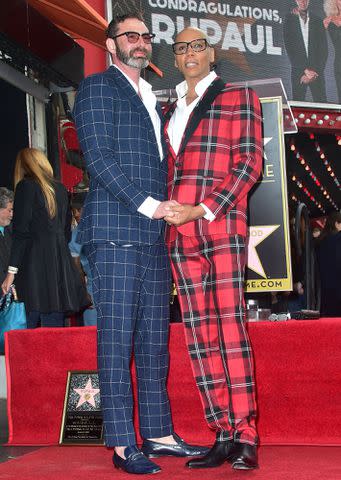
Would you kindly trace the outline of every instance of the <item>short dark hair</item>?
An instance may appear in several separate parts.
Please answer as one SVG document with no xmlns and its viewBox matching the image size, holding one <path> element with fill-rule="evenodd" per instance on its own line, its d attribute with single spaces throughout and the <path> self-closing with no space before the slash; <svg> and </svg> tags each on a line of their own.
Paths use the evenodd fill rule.
<svg viewBox="0 0 341 480">
<path fill-rule="evenodd" d="M 143 22 L 145 22 L 141 12 L 135 11 L 137 12 L 128 13 L 121 15 L 114 15 L 112 20 L 110 22 L 106 30 L 106 34 L 107 38 L 113 38 L 117 33 L 118 29 L 118 25 L 123 22 L 127 19 L 137 19 Z"/>
<path fill-rule="evenodd" d="M 0 187 L 0 208 L 6 208 L 9 202 L 13 203 L 14 199 L 14 193 L 10 190 L 5 187 Z"/>
</svg>

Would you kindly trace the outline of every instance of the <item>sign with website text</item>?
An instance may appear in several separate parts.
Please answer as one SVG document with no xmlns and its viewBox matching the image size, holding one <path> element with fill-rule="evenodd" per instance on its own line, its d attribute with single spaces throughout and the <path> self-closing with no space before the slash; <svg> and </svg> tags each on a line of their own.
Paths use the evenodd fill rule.
<svg viewBox="0 0 341 480">
<path fill-rule="evenodd" d="M 264 151 L 263 170 L 262 177 L 256 185 L 249 197 L 249 234 L 247 254 L 246 285 L 246 292 L 285 291 L 292 290 L 292 283 L 287 195 L 287 186 L 285 166 L 284 138 L 282 116 L 282 105 L 280 97 L 271 98 L 261 99 L 263 119 Z"/>
</svg>

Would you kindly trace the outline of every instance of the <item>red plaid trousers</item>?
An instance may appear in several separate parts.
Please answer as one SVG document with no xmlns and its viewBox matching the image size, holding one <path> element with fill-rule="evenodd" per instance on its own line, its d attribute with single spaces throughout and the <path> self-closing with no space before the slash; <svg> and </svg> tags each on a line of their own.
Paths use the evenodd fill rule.
<svg viewBox="0 0 341 480">
<path fill-rule="evenodd" d="M 239 235 L 219 235 L 195 237 L 186 237 L 178 233 L 175 240 L 168 245 L 171 259 L 173 275 L 176 285 L 184 324 L 187 343 L 193 371 L 200 394 L 206 419 L 210 427 L 216 431 L 218 441 L 231 439 L 251 444 L 257 444 L 255 390 L 252 353 L 243 320 L 244 310 L 243 290 L 245 259 L 245 238 Z"/>
</svg>

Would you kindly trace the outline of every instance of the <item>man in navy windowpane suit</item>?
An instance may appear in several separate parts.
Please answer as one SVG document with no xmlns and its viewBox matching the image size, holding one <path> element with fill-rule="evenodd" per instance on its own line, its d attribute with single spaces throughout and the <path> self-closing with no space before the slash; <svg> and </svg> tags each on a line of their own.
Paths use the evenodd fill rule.
<svg viewBox="0 0 341 480">
<path fill-rule="evenodd" d="M 114 18 L 108 27 L 106 44 L 114 63 L 107 71 L 87 77 L 80 85 L 75 102 L 74 117 L 80 142 L 90 177 L 90 189 L 85 202 L 77 240 L 83 246 L 92 271 L 94 303 L 98 313 L 98 364 L 106 446 L 116 447 L 113 460 L 115 466 L 129 473 L 155 473 L 161 469 L 146 457 L 164 455 L 185 456 L 202 455 L 208 449 L 187 445 L 173 430 L 167 393 L 169 298 L 171 279 L 164 239 L 164 217 L 171 214 L 171 207 L 178 203 L 166 200 L 167 161 L 165 157 L 166 148 L 163 142 L 161 112 L 150 85 L 140 78 L 141 69 L 147 66 L 151 56 L 151 44 L 152 36 L 138 13 Z M 141 451 L 137 448 L 133 420 L 133 403 L 129 363 L 134 352 L 138 389 L 138 404 L 140 432 L 144 440 Z"/>
</svg>

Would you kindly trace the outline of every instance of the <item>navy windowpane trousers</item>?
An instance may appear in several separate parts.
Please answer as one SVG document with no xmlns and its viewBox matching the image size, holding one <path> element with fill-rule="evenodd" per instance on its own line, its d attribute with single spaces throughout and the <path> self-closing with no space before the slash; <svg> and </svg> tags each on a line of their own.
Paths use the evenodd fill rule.
<svg viewBox="0 0 341 480">
<path fill-rule="evenodd" d="M 98 364 L 104 427 L 105 442 L 107 446 L 120 446 L 137 444 L 133 422 L 133 400 L 130 367 L 132 355 L 134 353 L 137 379 L 140 433 L 143 438 L 154 438 L 166 436 L 172 433 L 172 426 L 169 401 L 166 389 L 168 366 L 169 299 L 171 283 L 170 269 L 165 245 L 161 243 L 153 245 L 131 246 L 127 247 L 107 243 L 86 245 L 85 250 L 92 271 L 94 304 L 98 313 Z"/>
</svg>

